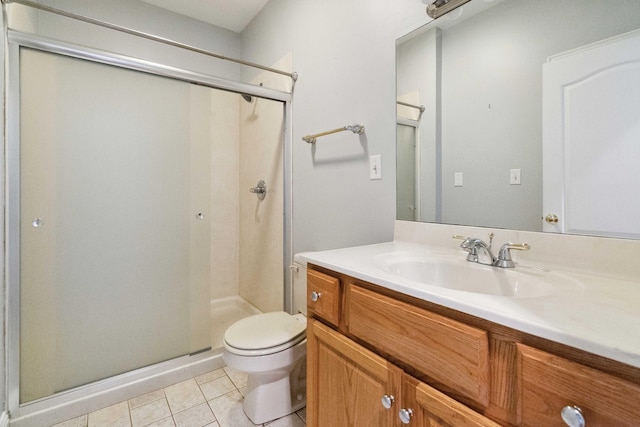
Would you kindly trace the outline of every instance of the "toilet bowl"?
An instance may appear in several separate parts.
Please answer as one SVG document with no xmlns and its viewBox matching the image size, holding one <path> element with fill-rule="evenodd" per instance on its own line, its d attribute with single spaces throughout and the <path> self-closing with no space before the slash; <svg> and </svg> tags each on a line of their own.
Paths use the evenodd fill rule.
<svg viewBox="0 0 640 427">
<path fill-rule="evenodd" d="M 244 394 L 243 410 L 253 423 L 260 424 L 285 416 L 306 406 L 306 338 L 307 266 L 304 253 L 294 255 L 294 262 L 291 267 L 292 277 L 291 302 L 294 315 L 281 311 L 254 315 L 238 321 L 229 327 L 225 333 L 223 359 L 228 366 L 248 374 L 247 390 Z"/>
<path fill-rule="evenodd" d="M 243 319 L 230 326 L 225 333 L 223 359 L 227 365 L 248 374 L 248 380 L 243 405 L 244 412 L 254 424 L 261 424 L 285 416 L 305 406 L 306 402 L 306 318 L 304 314 L 291 315 L 282 311 L 255 315 Z"/>
</svg>

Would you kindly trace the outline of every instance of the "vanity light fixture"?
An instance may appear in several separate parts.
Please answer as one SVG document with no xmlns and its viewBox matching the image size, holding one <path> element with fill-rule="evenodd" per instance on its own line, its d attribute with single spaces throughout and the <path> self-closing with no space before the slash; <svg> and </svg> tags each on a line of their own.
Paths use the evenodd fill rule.
<svg viewBox="0 0 640 427">
<path fill-rule="evenodd" d="M 435 19 L 461 6 L 471 0 L 428 0 L 428 4 L 426 10 L 427 15 Z"/>
</svg>

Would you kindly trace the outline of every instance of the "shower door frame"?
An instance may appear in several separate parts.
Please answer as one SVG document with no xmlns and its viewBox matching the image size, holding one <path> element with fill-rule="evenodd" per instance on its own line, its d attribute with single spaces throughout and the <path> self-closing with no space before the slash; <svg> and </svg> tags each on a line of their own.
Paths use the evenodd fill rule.
<svg viewBox="0 0 640 427">
<path fill-rule="evenodd" d="M 87 399 L 95 398 L 102 399 L 102 405 L 109 404 L 109 392 L 118 393 L 117 389 L 130 385 L 139 393 L 144 392 L 144 381 L 158 381 L 157 376 L 189 367 L 199 367 L 215 358 L 221 358 L 221 353 L 215 350 L 190 356 L 186 356 L 131 371 L 30 402 L 21 404 L 19 399 L 20 353 L 20 163 L 20 49 L 28 48 L 170 78 L 211 88 L 250 95 L 282 102 L 284 112 L 283 184 L 284 206 L 283 246 L 284 308 L 287 312 L 292 310 L 292 275 L 289 268 L 292 262 L 292 93 L 276 90 L 221 78 L 114 53 L 12 30 L 8 30 L 6 47 L 7 77 L 5 106 L 6 110 L 5 193 L 6 236 L 5 241 L 6 279 L 6 359 L 7 409 L 12 418 L 37 417 L 53 407 L 77 404 L 87 406 Z"/>
</svg>

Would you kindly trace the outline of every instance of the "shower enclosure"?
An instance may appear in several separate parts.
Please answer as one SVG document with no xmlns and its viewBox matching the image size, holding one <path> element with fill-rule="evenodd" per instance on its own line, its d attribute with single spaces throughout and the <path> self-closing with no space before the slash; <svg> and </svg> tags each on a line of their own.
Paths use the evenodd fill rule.
<svg viewBox="0 0 640 427">
<path fill-rule="evenodd" d="M 285 293 L 285 266 L 290 256 L 287 236 L 288 199 L 286 121 L 290 95 L 255 85 L 231 83 L 219 90 L 203 76 L 160 68 L 150 71 L 129 60 L 126 68 L 112 65 L 124 61 L 77 51 L 72 57 L 49 45 L 45 50 L 37 42 L 15 36 L 11 47 L 10 106 L 8 158 L 9 361 L 10 406 L 14 414 L 28 413 L 30 405 L 38 406 L 49 398 L 64 399 L 65 392 L 167 361 L 205 354 L 219 355 L 219 336 L 211 331 L 220 321 L 212 321 L 210 301 L 234 297 L 265 312 L 287 308 Z M 261 179 L 266 181 L 267 195 L 262 201 L 249 191 Z M 234 92 L 252 93 L 250 103 Z"/>
</svg>

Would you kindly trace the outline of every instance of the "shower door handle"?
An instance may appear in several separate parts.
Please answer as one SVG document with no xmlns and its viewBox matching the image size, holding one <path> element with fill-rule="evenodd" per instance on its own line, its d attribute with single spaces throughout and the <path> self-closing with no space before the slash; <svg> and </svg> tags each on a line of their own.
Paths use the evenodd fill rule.
<svg viewBox="0 0 640 427">
<path fill-rule="evenodd" d="M 259 200 L 263 200 L 265 198 L 266 194 L 266 187 L 265 182 L 264 180 L 260 180 L 255 187 L 250 188 L 249 192 L 256 194 Z"/>
</svg>

